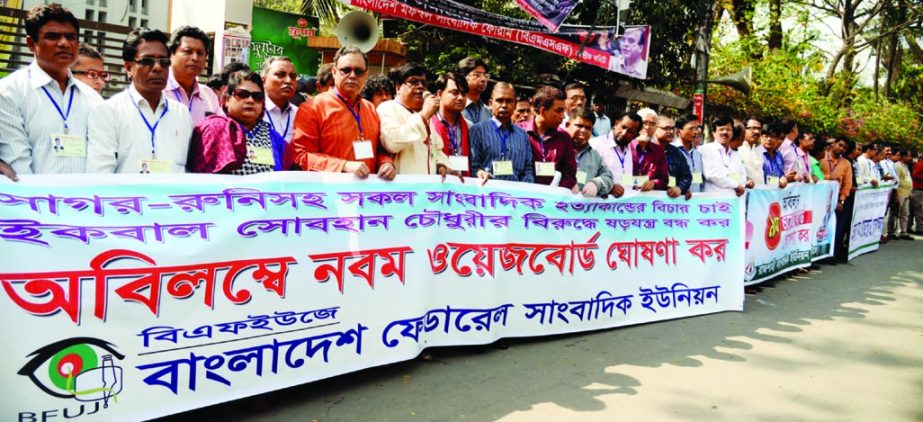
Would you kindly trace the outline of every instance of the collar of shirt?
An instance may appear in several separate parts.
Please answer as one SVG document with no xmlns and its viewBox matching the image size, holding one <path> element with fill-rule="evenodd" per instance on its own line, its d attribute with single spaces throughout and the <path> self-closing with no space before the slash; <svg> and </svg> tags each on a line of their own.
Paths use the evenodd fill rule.
<svg viewBox="0 0 923 422">
<path fill-rule="evenodd" d="M 490 122 L 493 122 L 493 126 L 495 127 L 499 126 L 500 128 L 508 131 L 512 133 L 513 129 L 512 126 L 514 126 L 511 121 L 509 124 L 505 125 L 500 122 L 496 117 L 492 117 Z"/>
<path fill-rule="evenodd" d="M 280 113 L 285 113 L 293 107 L 290 103 L 286 103 L 285 107 L 281 108 L 276 105 L 274 101 L 273 101 L 267 96 L 265 99 L 265 108 L 267 113 L 273 110 L 279 110 Z"/>
<path fill-rule="evenodd" d="M 176 93 L 181 91 L 182 95 L 179 97 L 181 98 L 185 97 L 185 90 L 179 84 L 174 77 L 173 73 L 172 68 L 169 70 L 167 83 L 165 88 L 170 91 Z M 200 95 L 198 82 L 196 81 L 193 86 L 192 94 L 188 98 L 196 97 Z"/>
<path fill-rule="evenodd" d="M 29 82 L 32 89 L 37 89 L 52 84 L 57 88 L 57 82 L 40 67 L 34 60 L 28 67 Z M 72 86 L 76 85 L 78 90 L 82 91 L 91 90 L 92 92 L 92 88 L 76 80 L 70 70 L 68 70 L 68 82 L 65 91 L 69 90 Z"/>
<path fill-rule="evenodd" d="M 130 97 L 139 107 L 144 106 L 150 107 L 147 101 L 136 89 L 133 84 L 129 84 L 127 89 L 129 93 Z M 166 100 L 166 96 L 161 93 L 157 107 L 151 111 L 155 112 L 165 106 Z"/>
</svg>

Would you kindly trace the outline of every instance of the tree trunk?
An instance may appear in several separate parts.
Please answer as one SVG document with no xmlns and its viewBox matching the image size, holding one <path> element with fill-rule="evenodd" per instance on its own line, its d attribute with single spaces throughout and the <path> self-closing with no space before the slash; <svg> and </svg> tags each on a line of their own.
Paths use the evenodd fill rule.
<svg viewBox="0 0 923 422">
<path fill-rule="evenodd" d="M 740 38 L 750 37 L 753 33 L 753 24 L 752 19 L 755 8 L 752 0 L 732 0 L 732 18 Z"/>
<path fill-rule="evenodd" d="M 769 31 L 768 46 L 771 51 L 777 51 L 782 48 L 783 32 L 781 18 L 781 0 L 769 0 L 769 24 L 770 28 Z"/>
</svg>

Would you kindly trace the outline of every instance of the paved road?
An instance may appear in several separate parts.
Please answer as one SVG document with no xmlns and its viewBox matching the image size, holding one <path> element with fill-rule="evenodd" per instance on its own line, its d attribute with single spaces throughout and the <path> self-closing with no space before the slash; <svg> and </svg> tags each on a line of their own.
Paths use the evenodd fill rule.
<svg viewBox="0 0 923 422">
<path fill-rule="evenodd" d="M 575 335 L 512 341 L 509 348 L 454 348 L 437 350 L 434 362 L 411 361 L 359 372 L 180 415 L 169 420 L 320 421 L 537 421 L 692 420 L 715 421 L 923 421 L 923 238 L 916 241 L 892 241 L 876 253 L 863 256 L 848 265 L 829 266 L 781 279 L 757 294 L 747 295 L 744 313 L 726 313 Z"/>
</svg>

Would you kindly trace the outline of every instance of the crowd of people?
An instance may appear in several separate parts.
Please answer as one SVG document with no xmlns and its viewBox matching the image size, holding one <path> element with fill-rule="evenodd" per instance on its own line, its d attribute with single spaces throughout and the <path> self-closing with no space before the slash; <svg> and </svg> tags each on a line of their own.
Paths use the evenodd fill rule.
<svg viewBox="0 0 923 422">
<path fill-rule="evenodd" d="M 701 122 L 695 115 L 671 117 L 646 108 L 609 118 L 605 113 L 605 99 L 598 95 L 588 106 L 589 89 L 578 83 L 539 86 L 528 98 L 510 82 L 490 83 L 489 64 L 479 58 L 464 58 L 454 70 L 439 72 L 416 63 L 402 64 L 385 75 L 370 76 L 367 56 L 355 46 L 343 46 L 310 84 L 300 86 L 293 62 L 285 56 L 268 58 L 258 71 L 236 62 L 205 84 L 196 80 L 206 67 L 210 39 L 198 28 L 184 26 L 171 33 L 140 27 L 128 34 L 121 52 L 131 84 L 107 100 L 99 94 L 110 77 L 98 52 L 79 43 L 79 21 L 58 4 L 35 6 L 26 17 L 27 44 L 35 57 L 30 65 L 0 80 L 0 171 L 15 180 L 16 174 L 67 173 L 207 173 L 240 175 L 293 170 L 350 173 L 363 180 L 373 174 L 387 181 L 399 175 L 433 174 L 476 177 L 484 184 L 493 179 L 556 186 L 587 197 L 619 198 L 627 191 L 664 191 L 669 197 L 689 199 L 698 192 L 732 192 L 739 196 L 756 187 L 785 189 L 792 183 L 838 182 L 836 262 L 845 260 L 845 239 L 856 186 L 894 181 L 887 234 L 883 240 L 907 239 L 923 230 L 923 160 L 913 164 L 912 152 L 883 142 L 858 145 L 847 137 L 801 132 L 793 119 L 715 117 L 710 123 L 713 142 L 704 143 Z M 315 95 L 299 95 L 299 88 Z"/>
</svg>

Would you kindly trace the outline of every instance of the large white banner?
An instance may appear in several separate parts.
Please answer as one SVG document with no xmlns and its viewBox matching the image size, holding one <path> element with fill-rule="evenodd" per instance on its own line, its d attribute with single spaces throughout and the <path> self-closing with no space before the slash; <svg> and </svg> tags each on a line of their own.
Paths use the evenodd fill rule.
<svg viewBox="0 0 923 422">
<path fill-rule="evenodd" d="M 756 189 L 747 191 L 746 208 L 746 260 L 745 285 L 756 284 L 786 272 L 809 266 L 812 261 L 833 256 L 833 238 L 836 225 L 835 206 L 839 183 L 825 181 L 815 184 L 792 183 L 785 189 Z"/>
<path fill-rule="evenodd" d="M 395 182 L 355 181 L 352 176 L 296 172 L 245 177 L 188 175 L 149 177 L 145 175 L 24 177 L 21 183 L 0 182 L 0 241 L 2 256 L 0 308 L 5 357 L 0 365 L 2 420 L 144 420 L 275 390 L 366 368 L 413 358 L 428 346 L 487 344 L 503 337 L 535 336 L 591 330 L 725 311 L 743 310 L 743 203 L 736 197 L 700 195 L 689 201 L 668 199 L 663 193 L 633 194 L 617 200 L 601 201 L 539 186 L 492 181 L 485 187 L 428 177 L 399 177 Z"/>
<path fill-rule="evenodd" d="M 889 197 L 892 189 L 892 184 L 883 183 L 876 187 L 869 185 L 858 188 L 855 194 L 855 203 L 850 230 L 849 247 L 849 260 L 863 254 L 876 251 L 879 247 L 880 240 L 885 224 L 885 214 L 887 210 Z"/>
</svg>

